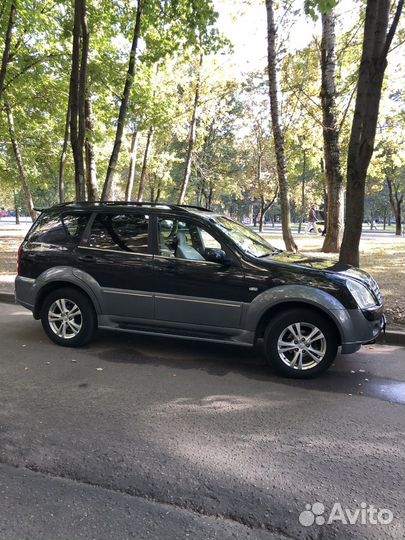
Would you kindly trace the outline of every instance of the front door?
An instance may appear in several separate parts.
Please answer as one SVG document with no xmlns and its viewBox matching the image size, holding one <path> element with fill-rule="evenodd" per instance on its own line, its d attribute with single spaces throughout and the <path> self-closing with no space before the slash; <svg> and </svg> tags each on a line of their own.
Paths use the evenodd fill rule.
<svg viewBox="0 0 405 540">
<path fill-rule="evenodd" d="M 155 257 L 155 317 L 157 321 L 208 326 L 218 328 L 239 328 L 241 324 L 242 308 L 241 296 L 244 285 L 243 272 L 236 259 L 230 252 L 226 254 L 233 260 L 227 265 L 207 260 L 207 249 L 227 249 L 215 236 L 215 234 L 188 218 L 163 217 L 157 219 L 158 253 Z"/>
<path fill-rule="evenodd" d="M 110 212 L 96 214 L 89 234 L 78 248 L 78 267 L 88 273 L 97 281 L 101 288 L 103 307 L 104 314 L 130 318 L 152 319 L 154 309 L 152 276 L 153 270 L 153 256 L 150 249 L 149 236 L 149 216 L 139 212 L 116 213 Z"/>
</svg>

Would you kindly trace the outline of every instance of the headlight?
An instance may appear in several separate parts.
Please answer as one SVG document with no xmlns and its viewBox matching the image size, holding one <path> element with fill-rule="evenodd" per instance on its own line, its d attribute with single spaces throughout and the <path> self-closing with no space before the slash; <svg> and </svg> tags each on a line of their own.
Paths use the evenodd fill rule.
<svg viewBox="0 0 405 540">
<path fill-rule="evenodd" d="M 365 309 L 375 307 L 376 303 L 375 299 L 367 287 L 356 281 L 352 280 L 347 280 L 346 283 L 348 289 L 356 301 L 358 305 L 361 309 Z"/>
</svg>

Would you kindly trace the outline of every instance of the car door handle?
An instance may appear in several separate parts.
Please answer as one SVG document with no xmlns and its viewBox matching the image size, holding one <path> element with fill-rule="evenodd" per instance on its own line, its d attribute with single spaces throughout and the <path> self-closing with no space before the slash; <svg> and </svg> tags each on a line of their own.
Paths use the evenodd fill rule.
<svg viewBox="0 0 405 540">
<path fill-rule="evenodd" d="M 79 256 L 78 259 L 79 261 L 88 263 L 95 262 L 96 260 L 96 258 L 94 256 L 90 255 Z"/>
</svg>

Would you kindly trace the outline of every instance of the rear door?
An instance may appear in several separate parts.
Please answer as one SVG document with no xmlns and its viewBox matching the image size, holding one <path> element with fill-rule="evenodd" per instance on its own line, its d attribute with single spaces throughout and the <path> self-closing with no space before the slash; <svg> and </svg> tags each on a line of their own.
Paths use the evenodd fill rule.
<svg viewBox="0 0 405 540">
<path fill-rule="evenodd" d="M 126 211 L 116 212 L 98 212 L 92 219 L 89 232 L 78 249 L 79 254 L 77 266 L 93 277 L 101 287 L 104 314 L 125 318 L 152 319 L 154 310 L 153 291 L 153 256 L 151 252 L 149 237 L 149 217 L 146 213 Z"/>
<path fill-rule="evenodd" d="M 200 224 L 187 217 L 183 218 L 167 216 L 157 217 L 158 252 L 155 258 L 155 317 L 158 322 L 183 323 L 182 325 L 201 325 L 219 328 L 239 328 L 241 323 L 242 305 L 241 297 L 244 285 L 244 274 L 237 260 L 228 253 L 232 261 L 228 266 L 206 260 L 205 249 L 210 248 L 227 250 L 215 234 Z"/>
</svg>

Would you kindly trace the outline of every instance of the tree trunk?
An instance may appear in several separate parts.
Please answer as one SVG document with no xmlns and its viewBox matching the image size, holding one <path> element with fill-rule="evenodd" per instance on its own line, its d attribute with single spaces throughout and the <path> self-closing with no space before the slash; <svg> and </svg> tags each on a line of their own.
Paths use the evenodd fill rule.
<svg viewBox="0 0 405 540">
<path fill-rule="evenodd" d="M 19 177 L 23 190 L 30 216 L 34 222 L 36 218 L 36 213 L 34 209 L 32 197 L 30 191 L 23 161 L 15 131 L 14 119 L 13 115 L 12 110 L 8 103 L 5 103 L 6 113 L 7 111 L 8 125 L 10 138 L 19 173 Z"/>
<path fill-rule="evenodd" d="M 303 149 L 303 169 L 302 173 L 301 192 L 301 213 L 298 231 L 299 235 L 301 233 L 302 225 L 304 219 L 305 211 L 305 193 L 306 161 L 306 151 L 307 150 Z"/>
<path fill-rule="evenodd" d="M 148 161 L 149 157 L 150 149 L 153 133 L 153 129 L 154 128 L 150 127 L 147 137 L 145 148 L 143 161 L 138 192 L 138 201 L 141 202 L 143 201 L 144 190 L 147 171 Z"/>
<path fill-rule="evenodd" d="M 69 128 L 71 113 L 71 97 L 69 94 L 66 116 L 65 127 L 64 138 L 59 164 L 59 177 L 58 181 L 59 201 L 62 204 L 65 200 L 65 172 L 67 156 L 67 152 L 69 140 Z"/>
<path fill-rule="evenodd" d="M 141 27 L 142 13 L 142 6 L 143 0 L 137 0 L 137 8 L 135 25 L 126 79 L 119 112 L 115 140 L 111 156 L 109 162 L 105 181 L 102 193 L 102 201 L 110 199 L 114 176 L 122 143 L 123 134 L 127 113 L 131 89 L 133 84 L 135 69 L 136 57 Z"/>
<path fill-rule="evenodd" d="M 337 118 L 335 78 L 336 65 L 335 48 L 335 16 L 331 14 L 322 14 L 321 66 L 322 80 L 321 87 L 321 98 L 323 121 L 323 130 L 324 152 L 326 179 L 326 186 L 328 197 L 328 206 L 326 210 L 328 217 L 326 228 L 326 234 L 322 249 L 325 252 L 338 253 L 342 242 L 344 223 L 344 203 L 343 180 L 341 169 L 339 135 Z"/>
<path fill-rule="evenodd" d="M 84 155 L 85 127 L 85 103 L 86 81 L 89 39 L 86 16 L 86 0 L 75 0 L 74 26 L 73 33 L 72 64 L 70 86 L 71 112 L 70 124 L 71 140 L 72 149 L 75 167 L 75 182 L 76 200 L 81 201 L 85 200 L 85 178 Z"/>
<path fill-rule="evenodd" d="M 125 201 L 132 201 L 132 195 L 134 183 L 136 168 L 137 155 L 138 141 L 138 131 L 136 127 L 132 134 L 131 140 L 130 157 L 130 162 L 127 182 L 125 194 Z"/>
<path fill-rule="evenodd" d="M 259 232 L 263 232 L 264 219 L 265 211 L 265 203 L 263 198 L 261 198 L 260 204 L 259 223 Z"/>
<path fill-rule="evenodd" d="M 97 201 L 99 197 L 97 182 L 96 163 L 94 145 L 92 141 L 95 121 L 93 111 L 91 99 L 88 96 L 85 100 L 86 132 L 85 145 L 86 169 L 86 177 L 87 197 L 89 201 Z"/>
<path fill-rule="evenodd" d="M 193 153 L 196 137 L 197 111 L 199 103 L 200 88 L 201 68 L 203 60 L 203 54 L 200 53 L 198 70 L 194 98 L 192 115 L 189 132 L 188 143 L 184 175 L 178 200 L 178 204 L 183 204 L 185 199 L 190 178 Z"/>
<path fill-rule="evenodd" d="M 13 197 L 14 195 L 14 200 L 15 218 L 15 224 L 18 225 L 20 224 L 20 217 L 19 210 L 17 202 L 17 198 L 15 190 L 14 189 Z"/>
<path fill-rule="evenodd" d="M 351 264 L 355 266 L 359 266 L 359 246 L 364 215 L 365 184 L 368 167 L 373 153 L 375 136 L 384 74 L 387 63 L 387 55 L 397 28 L 403 6 L 404 0 L 399 0 L 390 30 L 387 33 L 390 4 L 389 0 L 367 0 L 362 53 L 357 90 L 356 101 L 348 152 L 347 175 L 347 198 L 345 220 L 345 229 L 340 254 L 340 262 Z"/>
<path fill-rule="evenodd" d="M 289 190 L 287 176 L 284 135 L 281 129 L 279 115 L 279 108 L 277 92 L 276 53 L 275 41 L 276 39 L 276 29 L 274 21 L 273 0 L 266 0 L 267 20 L 268 60 L 269 93 L 273 135 L 274 139 L 280 197 L 281 215 L 283 238 L 287 251 L 297 251 L 297 246 L 293 238 L 291 230 L 291 220 L 290 211 Z"/>
<path fill-rule="evenodd" d="M 396 234 L 397 236 L 401 236 L 402 232 L 402 217 L 401 204 L 402 203 L 398 202 L 395 216 L 396 222 Z"/>
<path fill-rule="evenodd" d="M 401 237 L 402 231 L 402 215 L 401 208 L 403 201 L 403 195 L 399 196 L 398 191 L 393 184 L 393 182 L 388 178 L 386 178 L 388 189 L 390 203 L 394 214 L 396 227 L 396 235 Z"/>
<path fill-rule="evenodd" d="M 11 0 L 10 11 L 5 36 L 4 48 L 3 52 L 1 65 L 0 70 L 0 101 L 2 96 L 7 70 L 7 66 L 9 61 L 11 45 L 12 35 L 13 30 L 15 22 L 16 12 L 16 4 L 15 0 Z"/>
</svg>

